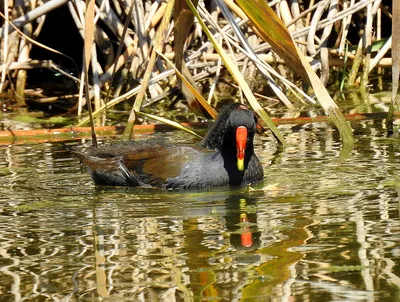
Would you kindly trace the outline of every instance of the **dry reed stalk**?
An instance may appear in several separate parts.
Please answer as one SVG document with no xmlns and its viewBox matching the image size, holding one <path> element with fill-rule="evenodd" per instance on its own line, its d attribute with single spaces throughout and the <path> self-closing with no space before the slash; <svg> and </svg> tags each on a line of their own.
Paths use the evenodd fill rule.
<svg viewBox="0 0 400 302">
<path fill-rule="evenodd" d="M 111 78 L 108 85 L 107 90 L 105 101 L 105 103 L 107 103 L 109 99 L 111 91 L 111 86 L 113 86 L 115 73 L 118 67 L 122 67 L 122 64 L 118 65 L 117 62 L 119 59 L 123 48 L 121 43 L 118 47 L 116 54 L 114 58 L 114 62 L 109 70 L 113 70 L 110 74 Z M 123 40 L 127 33 L 129 22 L 129 18 L 126 18 L 124 25 L 124 28 L 122 34 L 122 40 Z M 114 90 L 115 95 L 119 95 L 120 91 L 122 88 L 122 80 L 120 80 L 116 86 L 117 86 Z M 128 12 L 128 16 L 132 15 L 133 10 L 135 5 L 131 4 Z M 134 41 L 134 49 L 136 50 L 138 38 L 139 37 L 135 36 Z M 124 76 L 127 72 L 125 68 L 122 72 Z M 132 44 L 128 47 L 132 48 Z"/>
<path fill-rule="evenodd" d="M 319 46 L 320 50 L 321 66 L 321 75 L 320 77 L 323 84 L 325 85 L 328 83 L 329 77 L 330 68 L 329 61 L 329 57 L 328 40 L 333 28 L 333 24 L 330 24 L 324 28 L 321 38 L 321 43 Z M 336 17 L 337 12 L 338 0 L 331 0 L 328 14 L 328 18 L 334 18 L 335 15 Z"/>
<path fill-rule="evenodd" d="M 294 109 L 293 105 L 275 82 L 271 76 L 270 72 L 267 70 L 272 70 L 272 68 L 260 60 L 254 52 L 252 47 L 248 43 L 243 33 L 240 29 L 236 24 L 230 12 L 226 6 L 224 6 L 223 2 L 217 1 L 219 4 L 224 15 L 226 19 L 230 22 L 231 26 L 236 34 L 240 41 L 241 45 L 244 49 L 241 50 L 243 52 L 245 50 L 248 55 L 248 58 L 252 60 L 255 64 L 261 73 L 265 78 L 267 80 L 268 84 L 274 92 L 286 107 L 290 109 Z M 236 48 L 241 49 L 238 45 Z M 244 69 L 246 65 L 245 62 Z M 230 51 L 233 53 L 233 50 Z"/>
<path fill-rule="evenodd" d="M 342 19 L 341 34 L 341 38 L 339 44 L 338 51 L 340 55 L 344 56 L 345 49 L 345 45 L 347 42 L 347 37 L 349 30 L 351 22 L 352 15 L 350 15 Z M 347 1 L 346 0 L 343 4 L 343 10 L 345 10 L 350 6 L 354 5 L 355 0 L 351 0 L 349 5 Z"/>
<path fill-rule="evenodd" d="M 94 107 L 95 109 L 99 109 L 104 103 L 102 99 L 101 100 L 100 82 L 99 75 L 104 72 L 102 72 L 102 69 L 97 59 L 97 55 L 96 46 L 94 43 L 92 46 L 91 62 L 92 74 L 92 82 L 94 102 Z"/>
<path fill-rule="evenodd" d="M 316 27 L 316 30 L 319 30 L 329 25 L 341 20 L 346 17 L 357 12 L 358 12 L 367 7 L 368 4 L 372 3 L 377 0 L 364 0 L 359 2 L 358 2 L 351 6 L 347 9 L 343 10 L 337 14 L 335 18 L 331 19 L 326 18 L 321 20 L 320 21 Z M 292 34 L 292 38 L 296 39 L 302 36 L 304 36 L 308 35 L 310 30 L 310 26 L 306 26 L 301 30 L 297 31 Z M 320 1 L 318 4 L 319 5 Z"/>
<path fill-rule="evenodd" d="M 2 65 L 1 72 L 2 72 L 0 80 L 0 94 L 2 93 L 4 88 L 6 84 L 5 81 L 7 72 L 8 60 L 8 55 L 9 49 L 8 51 L 9 43 L 9 37 L 8 33 L 9 29 L 9 23 L 6 21 L 4 26 L 5 34 L 3 40 L 3 47 L 1 55 L 1 59 Z M 4 12 L 5 20 L 9 19 L 9 12 L 8 3 L 7 1 L 3 1 L 4 7 Z"/>
<path fill-rule="evenodd" d="M 15 90 L 15 94 L 18 106 L 22 107 L 26 106 L 25 97 L 24 93 L 25 89 L 27 74 L 26 70 L 18 70 L 16 78 Z M 17 61 L 19 62 L 23 62 L 29 59 L 30 49 L 30 43 L 23 39 L 21 39 L 19 49 L 19 55 Z M 28 36 L 32 35 L 32 24 L 26 24 L 23 29 L 24 34 Z"/>
<path fill-rule="evenodd" d="M 319 27 L 319 22 L 320 24 L 321 17 L 325 9 L 328 5 L 330 1 L 331 0 L 324 0 L 320 1 L 318 6 L 313 16 L 310 27 L 308 31 L 307 40 L 307 49 L 309 54 L 313 56 L 317 53 L 315 42 L 315 38 L 317 30 L 317 29 L 321 29 Z"/>
<path fill-rule="evenodd" d="M 397 97 L 399 77 L 400 75 L 400 0 L 394 0 L 393 16 L 392 31 L 393 35 L 392 48 L 393 65 L 392 70 L 392 84 L 393 82 L 392 89 L 392 108 L 399 108 L 398 97 Z"/>
<path fill-rule="evenodd" d="M 240 37 L 242 45 L 246 48 L 246 50 L 240 47 L 233 39 L 221 32 L 219 33 L 226 38 L 227 41 L 230 41 L 230 45 L 234 46 L 238 49 L 239 53 L 235 52 L 236 53 L 235 57 L 236 61 L 241 61 L 245 58 L 249 58 L 256 63 L 256 65 L 261 73 L 266 79 L 271 88 L 276 94 L 285 106 L 291 109 L 295 108 L 294 107 L 272 78 L 270 72 L 281 81 L 283 82 L 286 87 L 290 90 L 294 89 L 297 90 L 298 88 L 289 81 L 283 77 L 264 61 L 264 62 L 254 53 L 251 47 L 249 47 L 243 35 L 237 27 L 236 30 L 236 36 Z M 301 91 L 299 91 L 299 94 L 295 93 L 294 92 L 294 96 L 301 95 L 309 102 L 313 103 L 315 102 Z M 231 25 L 235 28 L 231 17 L 225 17 L 229 20 L 231 20 Z M 202 17 L 204 17 L 204 13 L 201 9 L 199 11 Z M 232 49 L 230 53 L 235 53 Z M 214 27 L 217 31 L 219 29 Z M 271 62 L 275 61 L 274 58 Z M 303 100 L 301 98 L 301 103 Z M 206 20 L 209 18 L 205 18 Z M 243 55 L 239 54 L 242 53 Z"/>
<path fill-rule="evenodd" d="M 390 47 L 390 41 L 373 57 L 368 51 L 368 47 L 374 39 L 380 39 L 382 35 L 379 26 L 381 18 L 378 13 L 378 30 L 375 37 L 372 30 L 376 12 L 380 6 L 380 0 L 345 1 L 340 3 L 336 0 L 310 1 L 309 8 L 304 7 L 298 2 L 274 1 L 268 2 L 285 22 L 304 53 L 321 65 L 321 79 L 327 83 L 332 66 L 343 66 L 344 57 L 350 59 L 349 64 L 353 63 L 353 71 L 346 83 L 351 84 L 357 83 L 359 66 L 363 66 L 363 82 L 366 86 L 369 73 L 377 66 L 383 66 L 388 62 L 387 54 Z M 129 1 L 115 0 L 111 2 L 98 0 L 95 7 L 96 15 L 95 19 L 101 20 L 102 26 L 95 26 L 95 42 L 97 47 L 93 46 L 92 55 L 90 96 L 95 98 L 96 112 L 108 106 L 101 104 L 101 92 L 112 88 L 113 102 L 133 96 L 132 79 L 142 80 L 151 52 L 151 41 L 168 4 L 160 1 Z M 213 30 L 213 36 L 227 48 L 242 71 L 248 73 L 247 79 L 254 78 L 254 71 L 249 71 L 255 66 L 275 91 L 284 106 L 291 108 L 297 107 L 296 100 L 288 100 L 288 92 L 299 96 L 298 101 L 301 105 L 305 101 L 311 103 L 315 101 L 304 93 L 294 81 L 292 74 L 281 69 L 282 61 L 273 54 L 269 45 L 256 39 L 254 34 L 258 34 L 253 25 L 248 23 L 247 17 L 239 7 L 231 0 L 224 0 L 229 9 L 224 17 L 218 14 L 219 8 L 214 7 L 209 13 L 201 1 L 198 10 L 202 17 Z M 26 77 L 24 69 L 36 66 L 48 66 L 53 69 L 55 64 L 37 63 L 28 64 L 30 54 L 23 42 L 11 26 L 6 21 L 0 31 L 2 56 L 0 70 L 1 74 L 0 93 L 7 87 L 7 73 L 11 80 L 10 85 L 16 83 L 17 94 L 24 94 Z M 197 47 L 192 38 L 187 41 L 185 49 L 192 51 L 187 56 L 182 52 L 195 80 L 208 77 L 211 88 L 208 102 L 210 103 L 220 77 L 221 60 L 209 42 L 197 31 L 190 37 L 195 37 L 201 46 Z M 84 2 L 80 0 L 52 0 L 29 11 L 20 18 L 13 12 L 13 23 L 19 28 L 30 26 L 29 34 L 35 37 L 40 32 L 44 16 L 54 9 L 67 3 L 71 15 L 79 32 L 83 35 Z M 367 11 L 367 29 L 364 34 L 368 42 L 358 48 L 357 55 L 345 51 L 349 31 L 349 27 L 353 14 Z M 158 81 L 151 81 L 163 72 L 165 67 L 158 59 L 150 73 L 148 94 L 144 93 L 141 107 L 146 101 L 146 95 L 152 100 L 171 88 L 176 78 L 170 76 Z M 333 23 L 340 21 L 340 30 L 337 40 L 337 49 L 326 42 L 333 32 Z M 116 41 L 120 45 L 119 52 L 114 53 L 115 46 L 109 41 Z M 112 78 L 114 74 L 119 74 L 119 81 L 114 86 Z M 41 17 L 42 21 L 35 25 L 33 21 Z M 170 23 L 167 37 L 172 36 Z M 233 10 L 241 19 L 232 16 Z M 362 51 L 365 55 L 361 63 Z M 266 62 L 276 65 L 270 67 Z M 307 38 L 307 47 L 303 46 Z M 19 67 L 18 73 L 13 71 Z M 216 61 L 212 66 L 210 61 Z M 167 56 L 172 57 L 168 51 Z M 20 44 L 20 49 L 16 48 Z"/>
<path fill-rule="evenodd" d="M 292 13 L 286 0 L 282 0 L 284 1 L 280 1 L 279 6 L 279 13 L 280 17 L 284 23 L 284 24 L 288 24 L 289 23 L 293 20 Z M 296 27 L 294 24 L 287 27 L 289 31 L 289 32 L 293 32 L 296 28 Z"/>
<path fill-rule="evenodd" d="M 291 10 L 293 14 L 293 18 L 290 22 L 290 23 L 295 25 L 295 27 L 294 31 L 300 30 L 305 27 L 302 19 L 301 21 L 302 15 L 299 3 L 297 1 L 293 1 L 291 6 Z M 306 47 L 305 47 L 300 44 L 299 43 L 298 47 L 302 50 L 303 54 L 306 54 Z M 300 43 L 305 43 L 306 41 L 305 37 L 302 37 L 298 39 Z"/>
<path fill-rule="evenodd" d="M 146 28 L 149 33 L 154 27 L 156 27 L 161 20 L 166 10 L 167 4 L 166 2 L 162 2 L 161 4 L 157 1 L 151 5 L 151 9 L 148 13 L 145 24 L 145 30 Z"/>
<path fill-rule="evenodd" d="M 378 40 L 378 41 L 382 39 L 382 11 L 379 5 L 378 10 L 376 16 L 376 40 Z M 377 70 L 377 74 L 380 75 L 382 74 L 382 68 L 378 68 Z M 370 68 L 370 72 L 376 66 L 376 62 L 374 66 L 372 62 L 371 62 Z M 377 58 L 380 52 L 381 54 L 382 52 L 382 56 L 381 58 L 386 54 L 387 50 L 383 52 L 379 51 L 378 55 L 377 53 Z M 390 41 L 392 38 L 393 37 L 390 37 Z M 371 68 L 371 65 L 372 66 L 374 67 Z M 390 44 L 391 46 L 391 41 Z M 377 61 L 379 61 L 378 59 Z M 375 58 L 374 59 L 375 61 Z"/>
<path fill-rule="evenodd" d="M 172 16 L 172 12 L 174 4 L 174 1 L 170 1 L 167 6 L 166 13 L 163 17 L 161 24 L 157 32 L 156 37 L 155 43 L 153 47 L 149 62 L 146 70 L 142 85 L 141 85 L 130 114 L 127 125 L 124 131 L 124 135 L 123 135 L 126 140 L 131 138 L 132 134 L 133 126 L 136 119 L 136 115 L 135 111 L 139 111 L 142 106 L 143 100 L 147 87 L 149 86 L 149 82 L 152 71 L 155 64 L 157 51 L 162 51 L 165 37 L 167 33 L 167 26 Z"/>
<path fill-rule="evenodd" d="M 66 4 L 69 0 L 51 0 L 47 2 L 26 13 L 24 15 L 14 19 L 12 22 L 13 24 L 16 27 L 9 27 L 7 33 L 10 34 L 15 31 L 15 28 L 21 29 L 24 25 L 32 22 L 38 18 L 45 15 L 55 9 L 60 7 L 61 6 Z M 5 30 L 4 25 L 0 30 L 0 39 L 4 38 Z M 15 8 L 18 5 L 14 5 Z M 26 4 L 23 4 L 22 7 Z"/>
<path fill-rule="evenodd" d="M 364 66 L 361 77 L 361 88 L 366 91 L 366 88 L 368 84 L 368 79 L 369 67 L 371 58 L 372 36 L 372 3 L 370 3 L 367 7 L 367 20 L 365 28 L 363 40 L 364 56 Z M 358 81 L 355 82 L 358 84 Z"/>
</svg>

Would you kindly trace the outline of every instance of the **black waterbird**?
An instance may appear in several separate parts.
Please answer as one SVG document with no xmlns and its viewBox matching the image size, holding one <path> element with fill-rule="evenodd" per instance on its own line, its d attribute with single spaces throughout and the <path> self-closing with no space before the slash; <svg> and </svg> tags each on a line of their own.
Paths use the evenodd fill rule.
<svg viewBox="0 0 400 302">
<path fill-rule="evenodd" d="M 201 189 L 213 187 L 240 186 L 260 181 L 264 178 L 263 169 L 254 151 L 253 140 L 256 131 L 257 119 L 253 113 L 245 105 L 234 103 L 223 108 L 216 122 L 210 129 L 201 143 L 201 147 L 196 147 L 172 145 L 160 140 L 154 139 L 138 141 L 121 142 L 97 148 L 91 147 L 84 153 L 74 150 L 73 151 L 80 159 L 82 164 L 89 172 L 96 184 L 114 186 L 134 186 L 188 189 Z"/>
</svg>

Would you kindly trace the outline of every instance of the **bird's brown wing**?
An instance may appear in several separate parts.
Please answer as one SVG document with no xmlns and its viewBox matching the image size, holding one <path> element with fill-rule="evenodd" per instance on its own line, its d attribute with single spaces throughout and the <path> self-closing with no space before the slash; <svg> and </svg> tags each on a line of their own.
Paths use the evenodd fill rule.
<svg viewBox="0 0 400 302">
<path fill-rule="evenodd" d="M 201 153 L 198 149 L 189 147 L 170 146 L 155 149 L 138 151 L 123 156 L 123 161 L 128 169 L 130 171 L 134 172 L 140 180 L 153 186 L 160 186 L 165 183 L 169 179 L 179 176 L 184 166 L 187 165 L 196 160 Z"/>
</svg>

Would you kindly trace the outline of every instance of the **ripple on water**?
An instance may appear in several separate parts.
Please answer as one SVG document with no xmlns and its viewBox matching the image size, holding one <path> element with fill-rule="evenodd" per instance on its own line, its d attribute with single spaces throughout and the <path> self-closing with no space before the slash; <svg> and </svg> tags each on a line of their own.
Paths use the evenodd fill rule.
<svg viewBox="0 0 400 302">
<path fill-rule="evenodd" d="M 6 300 L 35 299 L 70 299 L 97 300 L 102 297 L 129 301 L 154 297 L 164 300 L 171 296 L 181 299 L 247 300 L 354 301 L 378 300 L 389 301 L 398 296 L 400 252 L 398 244 L 400 238 L 398 182 L 400 145 L 395 141 L 382 139 L 383 130 L 367 123 L 353 125 L 358 140 L 352 149 L 342 148 L 338 133 L 326 124 L 281 127 L 290 146 L 283 150 L 270 138 L 257 138 L 256 150 L 265 168 L 266 182 L 253 187 L 255 191 L 221 189 L 187 192 L 146 189 L 97 187 L 80 168 L 78 161 L 59 144 L 0 146 L 0 152 L 5 160 L 0 162 L 0 234 L 2 242 L 0 257 L 0 289 Z M 179 133 L 179 144 L 189 138 Z M 175 138 L 176 133 L 162 133 Z"/>
</svg>

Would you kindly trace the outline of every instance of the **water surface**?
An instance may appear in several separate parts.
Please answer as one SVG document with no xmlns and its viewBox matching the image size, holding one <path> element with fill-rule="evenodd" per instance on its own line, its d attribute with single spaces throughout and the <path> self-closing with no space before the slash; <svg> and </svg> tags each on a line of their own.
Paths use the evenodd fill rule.
<svg viewBox="0 0 400 302">
<path fill-rule="evenodd" d="M 257 138 L 256 149 L 265 169 L 266 181 L 251 188 L 183 192 L 148 189 L 95 187 L 87 174 L 81 173 L 78 161 L 59 144 L 18 145 L 0 146 L 1 161 L 0 166 L 0 289 L 1 301 L 27 300 L 48 301 L 96 301 L 107 297 L 113 301 L 350 301 L 399 301 L 400 277 L 399 169 L 400 141 L 385 139 L 381 120 L 353 124 L 357 141 L 353 148 L 343 148 L 336 130 L 324 123 L 300 126 L 280 126 L 289 144 L 284 150 L 271 138 Z M 184 134 L 172 132 L 165 135 L 179 143 L 196 141 Z M 82 141 L 71 143 L 79 147 L 87 146 L 89 142 Z"/>
</svg>

